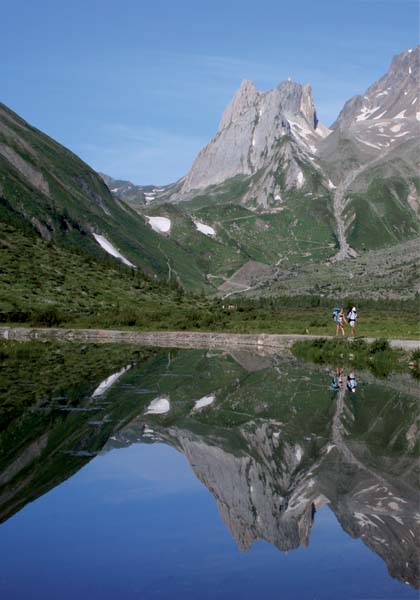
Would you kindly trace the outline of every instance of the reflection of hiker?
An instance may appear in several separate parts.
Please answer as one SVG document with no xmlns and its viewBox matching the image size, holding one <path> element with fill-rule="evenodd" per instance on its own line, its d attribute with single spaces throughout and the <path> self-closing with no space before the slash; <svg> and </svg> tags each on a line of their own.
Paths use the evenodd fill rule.
<svg viewBox="0 0 420 600">
<path fill-rule="evenodd" d="M 348 375 L 347 378 L 347 389 L 354 393 L 355 391 L 356 393 L 356 388 L 358 384 L 355 374 L 352 370 Z"/>
<path fill-rule="evenodd" d="M 343 384 L 343 368 L 337 368 L 335 373 L 333 377 L 331 386 L 334 391 L 337 391 L 342 388 Z"/>
<path fill-rule="evenodd" d="M 334 321 L 336 322 L 336 334 L 334 335 L 338 336 L 339 331 L 341 331 L 343 337 L 345 334 L 343 323 L 347 322 L 345 317 L 343 308 L 342 307 L 340 308 L 335 308 L 333 314 Z"/>
<path fill-rule="evenodd" d="M 348 323 L 350 327 L 351 335 L 354 336 L 355 334 L 355 327 L 358 316 L 356 309 L 356 307 L 352 307 L 352 309 L 347 313 L 347 317 Z"/>
</svg>

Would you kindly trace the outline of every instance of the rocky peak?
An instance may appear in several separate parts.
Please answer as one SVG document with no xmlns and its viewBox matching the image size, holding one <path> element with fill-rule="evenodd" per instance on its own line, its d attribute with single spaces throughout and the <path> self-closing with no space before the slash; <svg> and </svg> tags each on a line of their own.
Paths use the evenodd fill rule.
<svg viewBox="0 0 420 600">
<path fill-rule="evenodd" d="M 219 127 L 219 131 L 235 122 L 250 109 L 255 106 L 259 96 L 259 93 L 256 89 L 252 81 L 248 80 L 243 80 L 239 89 L 224 112 Z"/>
<path fill-rule="evenodd" d="M 363 128 L 366 123 L 382 126 L 379 121 L 394 119 L 404 120 L 411 117 L 415 120 L 418 109 L 418 84 L 420 73 L 420 45 L 415 48 L 408 50 L 394 57 L 387 73 L 369 87 L 363 95 L 356 95 L 345 104 L 332 128 L 344 130 L 354 126 Z"/>
<path fill-rule="evenodd" d="M 309 83 L 303 86 L 300 106 L 300 110 L 304 116 L 308 123 L 313 129 L 317 128 L 318 121 L 315 107 L 312 95 L 312 89 Z"/>
<path fill-rule="evenodd" d="M 303 153 L 315 154 L 318 141 L 328 134 L 328 130 L 319 128 L 310 84 L 303 85 L 289 80 L 281 83 L 273 89 L 266 92 L 259 92 L 251 81 L 245 79 L 223 114 L 217 133 L 207 146 L 203 148 L 195 160 L 182 186 L 181 194 L 219 184 L 238 175 L 253 175 L 265 168 L 274 173 L 277 167 L 280 140 L 285 136 L 292 136 L 295 144 Z M 288 187 L 302 187 L 303 176 L 292 156 L 284 167 L 294 172 L 286 176 Z M 272 185 L 266 183 L 262 194 L 252 191 L 253 196 L 260 203 L 264 204 L 267 194 L 273 194 Z"/>
</svg>

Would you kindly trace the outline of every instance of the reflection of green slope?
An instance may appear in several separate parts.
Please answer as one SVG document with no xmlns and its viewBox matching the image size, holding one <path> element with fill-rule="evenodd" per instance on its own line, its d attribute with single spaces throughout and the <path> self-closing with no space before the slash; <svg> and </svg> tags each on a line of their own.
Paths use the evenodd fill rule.
<svg viewBox="0 0 420 600">
<path fill-rule="evenodd" d="M 93 455 L 101 449 L 115 428 L 123 425 L 138 412 L 138 398 L 133 396 L 120 403 L 109 404 L 107 396 L 91 397 L 98 384 L 111 374 L 128 365 L 144 361 L 154 353 L 129 347 L 103 346 L 67 346 L 35 344 L 30 349 L 27 344 L 2 360 L 0 387 L 2 391 L 0 445 L 0 520 L 6 519 L 26 504 L 62 482 L 83 466 Z"/>
</svg>

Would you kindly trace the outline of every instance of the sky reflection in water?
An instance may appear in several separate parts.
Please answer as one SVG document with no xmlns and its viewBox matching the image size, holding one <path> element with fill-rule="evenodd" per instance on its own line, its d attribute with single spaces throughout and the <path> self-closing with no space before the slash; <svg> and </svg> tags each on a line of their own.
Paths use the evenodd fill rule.
<svg viewBox="0 0 420 600">
<path fill-rule="evenodd" d="M 222 522 L 211 494 L 195 477 L 185 458 L 175 450 L 162 444 L 150 445 L 136 444 L 128 448 L 114 450 L 95 459 L 69 480 L 25 508 L 2 526 L 0 540 L 2 598 L 72 598 L 76 597 L 111 598 L 254 598 L 260 594 L 292 599 L 381 598 L 416 598 L 416 592 L 387 577 L 384 563 L 359 540 L 352 540 L 341 528 L 330 510 L 325 506 L 316 515 L 309 546 L 284 554 L 266 542 L 256 542 L 250 552 L 241 553 Z"/>
</svg>

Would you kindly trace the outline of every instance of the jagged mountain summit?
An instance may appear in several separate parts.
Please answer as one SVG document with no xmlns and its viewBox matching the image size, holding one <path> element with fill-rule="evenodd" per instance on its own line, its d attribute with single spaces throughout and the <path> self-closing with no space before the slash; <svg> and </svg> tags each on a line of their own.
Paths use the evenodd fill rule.
<svg viewBox="0 0 420 600">
<path fill-rule="evenodd" d="M 105 183 L 114 197 L 125 202 L 134 208 L 141 206 L 145 206 L 159 199 L 169 186 L 142 185 L 138 185 L 126 180 L 115 179 L 108 175 L 100 172 L 98 173 Z"/>
<path fill-rule="evenodd" d="M 251 81 L 243 81 L 238 91 L 224 112 L 215 136 L 198 154 L 180 188 L 180 195 L 218 185 L 234 177 L 259 175 L 258 179 L 265 195 L 255 185 L 251 186 L 259 204 L 266 206 L 271 193 L 281 192 L 282 183 L 285 189 L 301 189 L 305 180 L 302 163 L 313 161 L 319 169 L 318 158 L 333 162 L 348 162 L 347 167 L 361 166 L 386 154 L 404 143 L 418 139 L 420 132 L 420 93 L 418 88 L 420 56 L 420 46 L 395 56 L 388 72 L 370 87 L 363 96 L 357 94 L 346 103 L 330 130 L 318 121 L 310 84 L 303 85 L 287 80 L 269 92 L 259 92 Z M 273 172 L 282 169 L 285 181 L 275 187 L 269 185 L 264 172 L 268 168 Z M 344 147 L 343 140 L 350 140 L 354 147 L 352 161 L 348 160 L 348 148 Z M 334 185 L 327 177 L 326 181 L 331 190 Z M 328 171 L 324 166 L 325 176 Z"/>
<path fill-rule="evenodd" d="M 317 152 L 319 142 L 329 134 L 329 130 L 318 121 L 310 84 L 304 86 L 288 80 L 268 92 L 259 92 L 251 81 L 245 80 L 223 114 L 217 133 L 207 146 L 200 152 L 182 183 L 178 196 L 222 183 L 229 179 L 239 176 L 258 176 L 258 182 L 251 183 L 245 198 L 256 197 L 258 204 L 267 207 L 270 200 L 280 201 L 282 190 L 301 189 L 306 179 L 301 165 Z M 275 173 L 281 163 L 284 167 L 284 182 L 280 183 Z"/>
<path fill-rule="evenodd" d="M 336 160 L 336 153 L 342 140 L 350 140 L 354 147 L 355 156 L 361 164 L 377 158 L 395 149 L 402 144 L 419 139 L 420 131 L 420 93 L 419 89 L 420 67 L 420 45 L 394 57 L 387 73 L 367 89 L 364 95 L 356 95 L 346 102 L 337 119 L 331 127 L 333 133 L 323 145 L 322 154 L 325 159 Z"/>
</svg>

